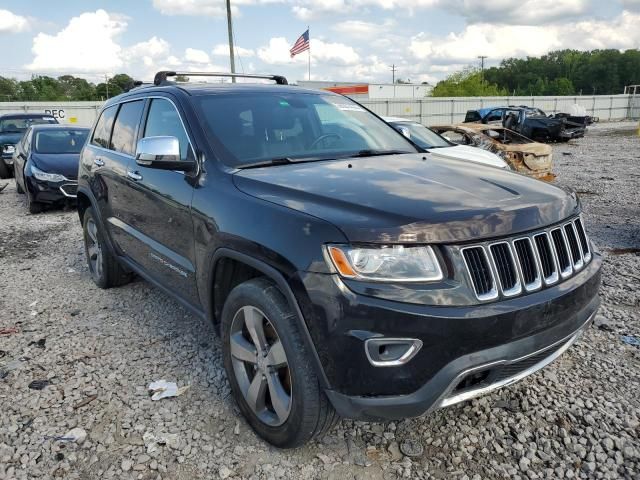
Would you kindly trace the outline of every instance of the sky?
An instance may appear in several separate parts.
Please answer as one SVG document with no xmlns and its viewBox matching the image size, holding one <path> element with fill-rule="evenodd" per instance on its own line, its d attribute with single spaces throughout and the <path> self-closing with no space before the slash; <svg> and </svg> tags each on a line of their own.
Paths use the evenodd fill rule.
<svg viewBox="0 0 640 480">
<path fill-rule="evenodd" d="M 496 65 L 504 58 L 542 55 L 550 51 L 565 48 L 585 50 L 607 48 L 624 49 L 640 47 L 640 0 L 231 0 L 236 50 L 236 70 L 241 72 L 281 74 L 293 81 L 307 79 L 307 52 L 290 59 L 289 48 L 309 25 L 311 42 L 311 79 L 320 80 L 391 83 L 391 65 L 395 65 L 396 77 L 415 82 L 435 82 L 469 65 L 478 65 L 478 55 L 487 55 L 486 66 Z M 141 80 L 151 80 L 156 71 L 164 69 L 191 71 L 229 71 L 225 0 L 0 0 L 0 75 L 23 79 L 35 74 L 59 75 L 73 74 L 97 83 L 107 75 L 123 72 Z"/>
</svg>

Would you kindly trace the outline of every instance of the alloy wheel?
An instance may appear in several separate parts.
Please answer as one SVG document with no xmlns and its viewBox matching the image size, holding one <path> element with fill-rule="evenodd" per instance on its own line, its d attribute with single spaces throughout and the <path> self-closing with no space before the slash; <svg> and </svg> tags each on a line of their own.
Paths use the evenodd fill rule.
<svg viewBox="0 0 640 480">
<path fill-rule="evenodd" d="M 267 425 L 276 427 L 285 423 L 291 411 L 292 399 L 292 387 L 288 361 L 281 341 L 275 329 L 263 312 L 253 306 L 243 306 L 235 315 L 232 322 L 229 339 L 232 364 L 236 380 L 246 403 L 255 415 Z"/>
<path fill-rule="evenodd" d="M 87 255 L 91 272 L 95 274 L 98 278 L 102 278 L 102 249 L 98 237 L 97 225 L 92 217 L 87 222 L 87 236 L 86 240 L 87 248 Z"/>
</svg>

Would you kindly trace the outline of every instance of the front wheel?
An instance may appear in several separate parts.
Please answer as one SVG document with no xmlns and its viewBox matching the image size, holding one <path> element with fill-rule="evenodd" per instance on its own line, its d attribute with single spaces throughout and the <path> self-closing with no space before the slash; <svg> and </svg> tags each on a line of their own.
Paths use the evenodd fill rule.
<svg viewBox="0 0 640 480">
<path fill-rule="evenodd" d="M 26 198 L 27 204 L 27 208 L 30 214 L 35 214 L 40 213 L 44 210 L 44 206 L 43 204 L 32 199 L 31 193 L 27 193 Z"/>
<path fill-rule="evenodd" d="M 97 286 L 104 289 L 124 285 L 130 281 L 130 274 L 127 273 L 109 250 L 105 242 L 103 232 L 102 232 L 92 208 L 88 208 L 84 214 L 83 227 L 85 250 L 89 271 L 94 282 Z"/>
<path fill-rule="evenodd" d="M 283 448 L 297 447 L 329 429 L 339 418 L 320 386 L 298 327 L 295 315 L 280 291 L 273 283 L 264 278 L 256 278 L 243 283 L 234 288 L 225 303 L 222 314 L 222 335 L 224 364 L 236 402 L 248 422 L 257 434 L 273 445 Z"/>
</svg>

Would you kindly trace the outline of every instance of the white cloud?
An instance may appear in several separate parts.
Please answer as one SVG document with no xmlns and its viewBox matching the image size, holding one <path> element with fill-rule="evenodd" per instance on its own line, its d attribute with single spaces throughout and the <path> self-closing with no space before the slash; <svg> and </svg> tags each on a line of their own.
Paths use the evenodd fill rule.
<svg viewBox="0 0 640 480">
<path fill-rule="evenodd" d="M 184 56 L 186 61 L 192 63 L 201 64 L 205 64 L 210 63 L 210 58 L 208 54 L 204 51 L 199 49 L 187 48 Z"/>
<path fill-rule="evenodd" d="M 34 38 L 32 50 L 34 58 L 27 68 L 36 71 L 54 70 L 59 71 L 64 70 L 94 72 L 101 72 L 110 71 L 121 68 L 124 64 L 121 57 L 122 49 L 114 39 L 127 28 L 127 23 L 123 18 L 100 9 L 94 12 L 87 12 L 71 19 L 66 27 L 55 35 L 40 33 Z"/>
<path fill-rule="evenodd" d="M 153 0 L 153 6 L 164 15 L 180 15 L 197 16 L 226 17 L 226 4 L 224 0 Z M 279 3 L 281 3 L 287 0 L 233 0 L 231 7 L 233 16 L 240 13 L 238 6 Z"/>
<path fill-rule="evenodd" d="M 29 21 L 25 17 L 15 14 L 8 10 L 0 9 L 0 33 L 18 33 L 27 30 L 29 27 Z"/>
<path fill-rule="evenodd" d="M 640 0 L 622 0 L 622 5 L 625 10 L 640 11 Z"/>
<path fill-rule="evenodd" d="M 170 47 L 169 42 L 155 36 L 146 41 L 140 42 L 132 46 L 128 47 L 122 51 L 122 58 L 126 68 L 130 68 L 140 62 L 143 63 L 145 67 L 152 67 L 158 59 L 167 57 L 169 55 Z"/>
<path fill-rule="evenodd" d="M 288 64 L 301 59 L 300 54 L 292 59 L 289 52 L 291 45 L 284 37 L 276 37 L 269 40 L 269 44 L 258 48 L 257 55 L 264 63 L 271 65 L 277 65 Z"/>
<path fill-rule="evenodd" d="M 234 46 L 234 51 L 235 55 L 243 58 L 252 57 L 256 54 L 254 50 L 241 47 L 237 46 Z M 222 56 L 229 57 L 229 48 L 228 44 L 219 44 L 214 47 L 212 53 L 216 56 Z"/>
<path fill-rule="evenodd" d="M 332 26 L 332 29 L 340 33 L 354 38 L 366 40 L 371 39 L 386 33 L 394 27 L 396 23 L 393 19 L 389 19 L 380 24 L 358 20 L 350 20 L 338 23 Z"/>
<path fill-rule="evenodd" d="M 586 13 L 591 5 L 591 0 L 494 0 L 483 2 L 481 8 L 476 0 L 438 0 L 439 6 L 454 14 L 463 16 L 473 23 L 483 23 L 490 22 L 496 24 L 527 25 L 541 25 L 545 23 L 570 18 L 574 19 Z"/>
<path fill-rule="evenodd" d="M 341 43 L 335 43 L 325 42 L 320 39 L 313 39 L 311 42 L 311 55 L 313 63 L 325 66 L 330 65 L 355 65 L 359 60 L 359 56 L 354 48 Z M 294 63 L 303 63 L 307 62 L 307 56 L 306 52 L 291 58 L 289 51 L 293 43 L 282 37 L 271 38 L 268 45 L 260 47 L 257 52 L 257 56 L 265 63 L 271 65 L 282 65 Z"/>
</svg>

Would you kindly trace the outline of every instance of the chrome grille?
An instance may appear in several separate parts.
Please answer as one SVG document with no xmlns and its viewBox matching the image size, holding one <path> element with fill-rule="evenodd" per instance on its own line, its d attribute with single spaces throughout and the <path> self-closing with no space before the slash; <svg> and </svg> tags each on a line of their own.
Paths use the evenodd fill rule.
<svg viewBox="0 0 640 480">
<path fill-rule="evenodd" d="M 555 283 L 570 276 L 584 267 L 592 258 L 590 244 L 585 232 L 582 221 L 579 217 L 559 226 L 519 237 L 498 242 L 465 247 L 460 250 L 473 288 L 478 299 L 483 301 L 495 299 L 500 295 L 507 297 L 518 295 L 524 290 L 530 292 Z"/>
</svg>

